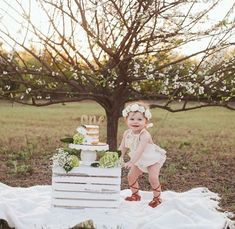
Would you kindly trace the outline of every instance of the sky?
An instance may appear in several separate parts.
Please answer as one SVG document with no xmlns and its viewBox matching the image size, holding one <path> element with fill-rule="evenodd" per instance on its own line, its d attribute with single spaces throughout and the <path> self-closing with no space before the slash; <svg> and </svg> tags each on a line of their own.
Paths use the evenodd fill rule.
<svg viewBox="0 0 235 229">
<path fill-rule="evenodd" d="M 14 38 L 15 37 L 19 36 L 19 39 L 23 39 L 19 32 L 20 28 L 19 24 L 16 22 L 19 21 L 19 17 L 18 12 L 13 10 L 13 8 L 17 8 L 19 7 L 15 2 L 14 0 L 9 1 L 7 0 L 0 0 L 1 1 L 0 8 L 0 29 L 4 27 L 8 29 L 10 33 L 14 34 Z M 36 0 L 21 0 L 23 6 L 27 8 L 30 5 L 27 3 L 31 2 L 32 12 L 32 17 L 35 22 L 42 30 L 46 28 L 45 23 L 46 23 L 46 19 L 40 11 L 36 5 Z M 219 20 L 222 19 L 227 12 L 230 8 L 235 2 L 235 0 L 221 0 L 215 10 L 209 16 L 211 21 L 214 22 Z M 190 43 L 181 48 L 180 51 L 186 54 L 189 54 L 197 51 L 203 49 L 201 48 L 206 48 L 208 41 L 209 40 L 204 40 L 202 41 L 198 41 Z M 197 4 L 199 9 L 204 3 L 209 0 L 199 0 L 201 4 Z M 210 27 L 210 23 L 209 22 L 204 25 L 206 27 Z M 210 0 L 208 1 L 215 2 L 215 0 L 214 0 Z M 235 42 L 235 35 L 234 37 L 233 36 Z M 8 15 L 9 12 L 11 16 Z M 80 38 L 82 39 L 82 35 Z M 1 37 L 1 32 L 0 35 Z"/>
<path fill-rule="evenodd" d="M 224 18 L 224 17 L 231 7 L 235 4 L 235 0 L 220 0 L 217 6 L 209 15 L 210 21 L 213 22 L 219 21 Z M 188 54 L 196 52 L 199 50 L 206 48 L 209 41 L 210 40 L 205 40 L 201 41 L 197 41 L 190 43 L 189 43 L 182 48 L 182 52 Z M 210 24 L 208 20 L 208 23 L 205 24 L 205 27 L 210 27 Z M 232 39 L 234 43 L 235 41 L 235 35 L 233 35 Z M 201 0 L 202 4 L 208 0 Z M 233 18 L 235 18 L 235 8 L 234 11 Z M 211 0 L 211 2 L 216 2 L 212 0 Z M 200 5 L 199 6 L 200 8 Z"/>
</svg>

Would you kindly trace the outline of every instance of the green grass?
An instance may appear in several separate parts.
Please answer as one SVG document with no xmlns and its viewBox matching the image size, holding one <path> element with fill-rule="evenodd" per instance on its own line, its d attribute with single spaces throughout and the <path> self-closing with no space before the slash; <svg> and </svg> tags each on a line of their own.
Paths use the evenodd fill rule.
<svg viewBox="0 0 235 229">
<path fill-rule="evenodd" d="M 177 113 L 172 113 L 159 109 L 152 110 L 154 127 L 149 129 L 155 142 L 167 150 L 167 160 L 161 172 L 161 179 L 164 189 L 170 189 L 178 191 L 184 191 L 199 186 L 206 186 L 211 190 L 219 193 L 222 197 L 221 203 L 223 208 L 233 211 L 235 211 L 234 194 L 235 183 L 233 177 L 235 173 L 234 165 L 235 159 L 235 113 L 227 109 L 216 107 L 212 107 Z M 77 128 L 80 124 L 80 118 L 82 114 L 91 115 L 105 115 L 104 110 L 98 104 L 88 101 L 80 103 L 72 103 L 64 105 L 60 104 L 43 107 L 36 107 L 26 106 L 4 102 L 0 102 L 0 153 L 2 157 L 0 164 L 0 173 L 6 171 L 10 172 L 8 177 L 0 176 L 2 182 L 12 185 L 26 185 L 50 183 L 51 168 L 49 164 L 49 160 L 55 149 L 64 145 L 58 139 L 75 134 Z M 122 117 L 119 122 L 118 142 L 120 142 L 122 134 L 126 127 Z M 101 141 L 106 141 L 106 123 L 102 123 L 100 130 L 100 137 Z M 150 188 L 147 184 L 147 176 L 142 187 L 147 189 Z M 125 177 L 122 184 L 122 188 L 127 188 Z M 41 178 L 38 177 L 40 173 Z"/>
<path fill-rule="evenodd" d="M 94 103 L 88 107 L 86 103 L 72 104 L 60 105 L 53 105 L 46 107 L 40 107 L 23 106 L 18 104 L 10 105 L 12 104 L 2 103 L 0 105 L 0 113 L 1 111 L 0 120 L 1 125 L 0 132 L 0 144 L 6 148 L 15 151 L 27 146 L 29 144 L 34 144 L 36 148 L 39 143 L 44 143 L 39 147 L 43 146 L 43 150 L 46 150 L 48 146 L 51 150 L 51 146 L 55 147 L 55 145 L 60 145 L 59 139 L 67 135 L 72 135 L 76 132 L 76 128 L 80 122 L 80 118 L 82 114 L 95 114 L 100 115 L 104 115 L 104 113 L 101 108 L 101 107 Z"/>
</svg>

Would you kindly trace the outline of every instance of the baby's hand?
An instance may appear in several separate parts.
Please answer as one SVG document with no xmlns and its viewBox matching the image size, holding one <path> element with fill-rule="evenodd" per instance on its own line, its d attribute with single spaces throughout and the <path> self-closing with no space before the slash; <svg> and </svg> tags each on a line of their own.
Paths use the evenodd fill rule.
<svg viewBox="0 0 235 229">
<path fill-rule="evenodd" d="M 125 163 L 124 167 L 128 169 L 129 169 L 134 165 L 131 161 L 127 161 L 129 162 Z"/>
</svg>

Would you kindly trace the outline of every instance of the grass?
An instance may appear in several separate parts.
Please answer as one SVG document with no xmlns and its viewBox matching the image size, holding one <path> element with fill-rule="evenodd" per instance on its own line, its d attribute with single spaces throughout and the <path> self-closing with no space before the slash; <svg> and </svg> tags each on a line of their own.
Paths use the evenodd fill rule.
<svg viewBox="0 0 235 229">
<path fill-rule="evenodd" d="M 158 109 L 152 110 L 154 127 L 149 129 L 155 142 L 167 150 L 167 160 L 161 172 L 161 181 L 163 185 L 163 189 L 169 189 L 177 191 L 185 191 L 194 187 L 205 186 L 221 195 L 221 206 L 223 209 L 235 212 L 235 198 L 234 194 L 235 182 L 233 178 L 235 171 L 235 116 L 233 111 L 222 108 L 213 107 L 177 113 L 170 113 L 166 111 Z M 80 118 L 82 114 L 93 115 L 105 115 L 104 111 L 98 104 L 88 101 L 80 103 L 60 104 L 40 108 L 0 102 L 0 153 L 2 159 L 0 163 L 0 181 L 13 186 L 27 186 L 39 184 L 51 184 L 51 175 L 50 158 L 57 147 L 64 146 L 59 140 L 67 135 L 73 135 L 76 131 L 76 127 L 80 125 Z M 100 130 L 100 135 L 101 141 L 106 141 L 106 124 L 102 123 Z M 119 143 L 125 127 L 124 121 L 120 118 L 118 136 Z M 146 175 L 143 175 L 143 179 L 141 179 L 141 188 L 146 190 L 150 189 Z M 126 171 L 123 171 L 122 188 L 127 188 Z"/>
</svg>

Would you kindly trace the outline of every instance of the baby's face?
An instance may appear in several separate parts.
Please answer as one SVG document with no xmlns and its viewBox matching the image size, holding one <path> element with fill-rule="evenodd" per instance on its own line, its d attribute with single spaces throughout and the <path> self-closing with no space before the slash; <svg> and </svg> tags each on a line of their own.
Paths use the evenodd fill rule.
<svg viewBox="0 0 235 229">
<path fill-rule="evenodd" d="M 135 133 L 139 133 L 142 129 L 146 127 L 147 121 L 147 120 L 143 114 L 144 113 L 138 112 L 130 112 L 129 111 L 128 116 L 126 120 L 128 128 L 132 130 Z"/>
</svg>

